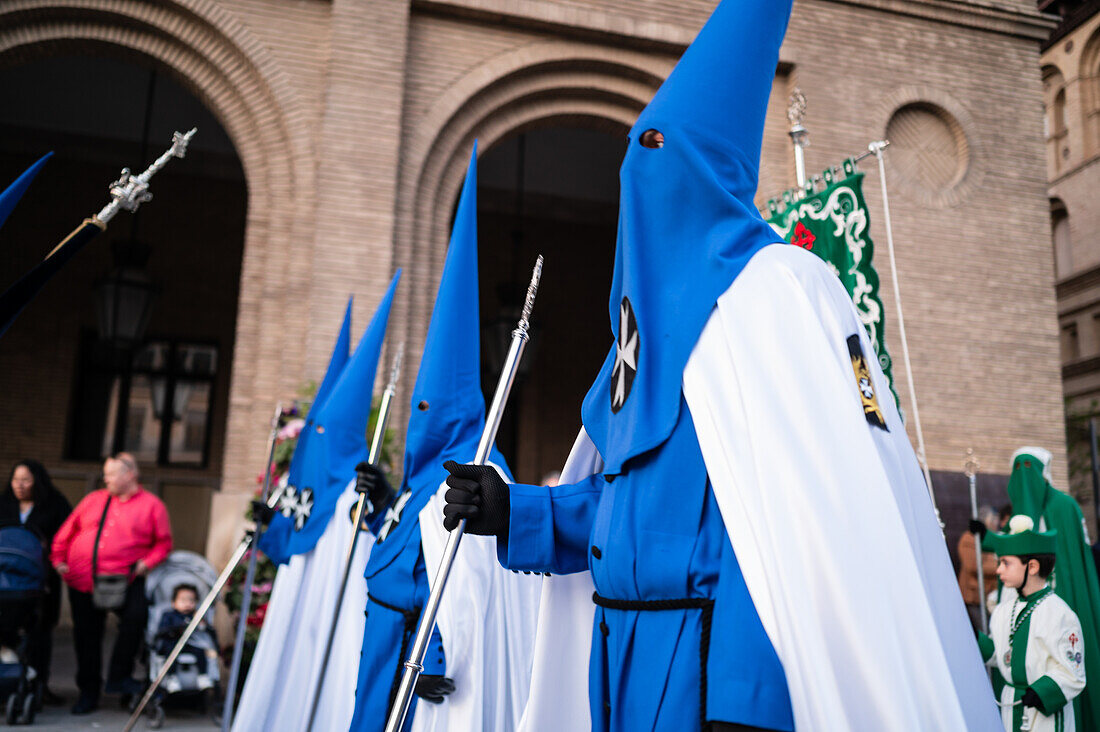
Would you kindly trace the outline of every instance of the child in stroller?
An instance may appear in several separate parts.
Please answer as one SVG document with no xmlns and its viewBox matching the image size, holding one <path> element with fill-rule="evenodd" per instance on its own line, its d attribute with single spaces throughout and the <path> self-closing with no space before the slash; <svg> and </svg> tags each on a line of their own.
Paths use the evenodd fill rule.
<svg viewBox="0 0 1100 732">
<path fill-rule="evenodd" d="M 11 724 L 32 724 L 39 702 L 39 685 L 36 681 L 37 673 L 27 662 L 31 634 L 39 620 L 46 579 L 46 564 L 41 540 L 35 532 L 20 524 L 0 524 L 0 698 L 5 700 L 6 723 Z"/>
<path fill-rule="evenodd" d="M 208 666 L 216 657 L 216 644 L 205 620 L 200 620 L 198 626 L 186 643 L 162 684 L 168 693 L 180 692 L 185 683 L 199 690 L 213 688 L 213 682 L 208 673 Z M 156 654 L 166 659 L 192 620 L 199 601 L 197 589 L 193 584 L 177 584 L 172 591 L 171 608 L 161 616 L 154 641 Z M 193 670 L 194 674 L 193 681 L 189 678 Z"/>
<path fill-rule="evenodd" d="M 150 652 L 149 668 L 150 680 L 155 679 L 186 628 L 193 619 L 200 599 L 205 596 L 217 580 L 212 566 L 200 555 L 185 551 L 175 551 L 149 574 L 146 590 L 150 605 L 146 642 Z M 199 696 L 203 709 L 216 716 L 219 710 L 217 699 L 219 693 L 218 682 L 220 677 L 217 656 L 218 644 L 212 631 L 213 611 L 212 607 L 187 641 L 147 707 L 151 727 L 159 727 L 165 718 L 164 703 L 173 697 Z"/>
</svg>

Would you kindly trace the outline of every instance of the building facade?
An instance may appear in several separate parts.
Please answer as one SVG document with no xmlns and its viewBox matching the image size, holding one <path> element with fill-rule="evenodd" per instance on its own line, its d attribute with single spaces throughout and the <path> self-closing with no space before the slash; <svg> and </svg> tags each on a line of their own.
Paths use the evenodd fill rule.
<svg viewBox="0 0 1100 732">
<path fill-rule="evenodd" d="M 1062 20 L 1044 47 L 1041 60 L 1043 84 L 1051 224 L 1056 280 L 1063 378 L 1067 416 L 1067 432 L 1071 487 L 1091 518 L 1094 514 L 1088 427 L 1089 419 L 1100 414 L 1100 243 L 1100 211 L 1096 205 L 1096 190 L 1100 183 L 1100 2 L 1090 1 L 1051 3 L 1044 10 L 1058 13 Z"/>
<path fill-rule="evenodd" d="M 26 101 L 1 114 L 0 177 L 13 178 L 45 148 L 59 153 L 0 234 L 4 277 L 12 279 L 101 203 L 118 167 L 154 156 L 186 112 L 205 121 L 192 162 L 180 161 L 153 184 L 157 197 L 131 221 L 117 223 L 34 301 L 0 343 L 6 423 L 0 426 L 0 457 L 8 464 L 24 454 L 42 458 L 74 496 L 94 485 L 99 454 L 115 446 L 143 446 L 145 480 L 165 496 L 186 545 L 223 560 L 241 533 L 243 509 L 262 470 L 271 409 L 321 376 L 349 293 L 355 295 L 355 329 L 361 331 L 396 266 L 405 270 L 391 322 L 391 343 L 406 341 L 403 394 L 411 388 L 465 164 L 475 139 L 479 141 L 483 349 L 490 383 L 494 334 L 508 321 L 536 250 L 547 256 L 535 349 L 500 436 L 520 480 L 533 481 L 563 461 L 579 425 L 580 401 L 610 343 L 606 301 L 614 242 L 617 171 L 628 128 L 716 4 L 711 0 L 15 0 L 0 5 L 0 92 Z M 1029 0 L 989 3 L 936 0 L 797 0 L 774 86 L 765 133 L 759 203 L 795 183 L 785 106 L 795 86 L 807 95 L 808 169 L 817 171 L 888 137 L 887 172 L 899 280 L 924 437 L 941 508 L 954 517 L 967 502 L 961 468 L 969 446 L 984 464 L 983 498 L 996 502 L 1014 448 L 1039 443 L 1056 453 L 1055 480 L 1067 479 L 1039 54 L 1055 23 Z M 144 339 L 124 365 L 98 354 L 93 301 L 103 274 L 128 267 L 143 269 L 158 288 Z M 877 167 L 863 164 L 883 293 L 893 316 L 893 296 Z M 910 398 L 892 316 L 886 329 L 903 406 Z M 407 410 L 401 398 L 393 423 L 401 433 Z"/>
</svg>

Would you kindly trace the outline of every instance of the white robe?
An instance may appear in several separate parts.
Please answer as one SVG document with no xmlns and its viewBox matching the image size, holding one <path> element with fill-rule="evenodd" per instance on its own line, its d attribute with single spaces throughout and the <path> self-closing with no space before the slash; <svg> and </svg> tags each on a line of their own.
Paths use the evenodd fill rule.
<svg viewBox="0 0 1100 732">
<path fill-rule="evenodd" d="M 529 691 L 535 629 L 541 585 L 541 576 L 516 573 L 499 566 L 495 538 L 466 534 L 461 541 L 437 615 L 437 626 L 441 635 L 446 659 L 446 676 L 454 680 L 456 689 L 439 704 L 418 702 L 411 732 L 438 732 L 468 730 L 491 732 L 509 732 L 515 730 L 526 704 Z M 440 563 L 448 536 L 442 525 L 445 487 L 444 483 L 419 514 L 422 543 L 430 586 Z"/>
<path fill-rule="evenodd" d="M 770 246 L 757 253 L 720 299 L 684 370 L 683 389 L 717 501 L 752 598 L 786 673 L 797 730 L 999 729 L 996 710 L 938 524 L 915 457 L 865 333 L 846 291 L 820 259 L 794 246 Z M 567 671 L 553 653 L 538 654 L 525 730 L 588 729 L 591 722 L 564 724 L 562 713 L 575 717 L 579 704 L 587 714 L 587 695 L 565 701 L 558 677 L 587 679 L 587 650 Z M 569 586 L 572 598 L 543 598 L 546 606 L 570 606 L 573 616 L 539 626 L 539 643 L 583 631 L 568 624 L 587 618 L 583 633 L 592 632 L 591 580 L 580 574 Z M 864 416 L 846 340 L 858 333 L 889 432 L 870 425 Z M 583 433 L 573 451 L 593 451 Z"/>
<path fill-rule="evenodd" d="M 350 513 L 358 497 L 352 480 L 338 499 L 333 517 L 312 551 L 292 557 L 289 563 L 279 568 L 260 636 L 233 725 L 233 732 L 266 732 L 272 730 L 306 730 L 308 718 L 352 530 Z M 352 719 L 367 596 L 364 568 L 375 539 L 368 531 L 359 537 L 313 727 L 314 730 L 347 730 Z"/>
<path fill-rule="evenodd" d="M 1029 723 L 1032 732 L 1054 732 L 1059 729 L 1072 731 L 1076 727 L 1072 700 L 1083 690 L 1086 680 L 1083 651 L 1082 630 L 1077 616 L 1061 598 L 1052 593 L 1032 611 L 1026 649 L 1025 668 L 1029 685 L 1043 676 L 1048 676 L 1057 683 L 1068 703 L 1063 707 L 1061 725 L 1056 715 L 1044 715 L 1029 707 L 1023 710 L 1024 720 Z M 1005 659 L 1012 622 L 1025 607 L 1014 592 L 1005 595 L 990 617 L 990 635 L 994 643 L 995 651 L 990 663 L 996 665 L 1003 678 L 1012 680 L 1011 668 Z M 1002 721 L 1006 730 L 1012 730 L 1015 689 L 1007 684 L 1000 695 Z"/>
</svg>

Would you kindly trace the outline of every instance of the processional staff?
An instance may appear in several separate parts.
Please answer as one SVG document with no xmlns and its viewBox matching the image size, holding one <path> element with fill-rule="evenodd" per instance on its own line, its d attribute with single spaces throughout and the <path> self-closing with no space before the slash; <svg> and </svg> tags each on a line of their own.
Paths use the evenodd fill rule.
<svg viewBox="0 0 1100 732">
<path fill-rule="evenodd" d="M 964 469 L 969 481 L 969 489 L 971 508 L 971 516 L 974 521 L 979 520 L 977 489 L 977 475 L 980 469 L 980 464 L 972 448 L 967 448 L 967 458 L 964 464 Z M 982 555 L 981 537 L 976 535 L 975 540 L 976 567 L 982 632 L 988 635 L 988 621 Z"/>
<path fill-rule="evenodd" d="M 172 159 L 185 157 L 188 144 L 198 129 L 193 128 L 187 133 L 174 132 L 171 147 L 139 175 L 133 176 L 128 168 L 123 168 L 119 179 L 112 183 L 109 189 L 112 200 L 95 215 L 86 219 L 64 239 L 38 264 L 0 296 L 0 336 L 4 333 L 21 311 L 53 275 L 58 271 L 93 238 L 106 229 L 109 221 L 121 210 L 135 212 L 141 204 L 152 200 L 152 194 L 149 190 L 150 179 Z"/>
<path fill-rule="evenodd" d="M 353 525 L 352 534 L 346 554 L 343 572 L 337 595 L 317 681 L 313 693 L 307 725 L 306 732 L 312 731 L 319 704 L 336 631 L 358 541 L 363 528 L 362 524 L 366 513 L 368 494 L 357 487 L 360 492 L 353 514 Z M 385 434 L 403 358 L 404 342 L 398 346 L 392 367 L 389 382 L 382 396 L 368 457 L 368 463 L 375 468 L 379 466 Z"/>
<path fill-rule="evenodd" d="M 390 710 L 385 732 L 398 732 L 404 724 L 416 682 L 423 669 L 423 662 L 434 626 L 440 603 L 466 524 L 464 518 L 449 535 L 438 570 L 433 581 L 429 598 L 423 610 L 409 658 L 404 664 L 404 670 L 399 688 Z M 495 440 L 509 394 L 515 378 L 522 355 L 529 337 L 529 322 L 542 272 L 544 258 L 539 254 L 533 271 L 521 317 L 512 335 L 511 345 L 502 370 L 473 462 L 477 465 L 485 465 Z"/>
<path fill-rule="evenodd" d="M 130 732 L 182 651 L 217 598 L 232 573 L 258 539 L 269 522 L 274 508 L 282 497 L 283 487 L 271 492 L 272 468 L 277 437 L 283 415 L 283 405 L 279 402 L 272 419 L 267 448 L 267 459 L 260 502 L 253 503 L 256 526 L 246 533 L 231 558 L 202 602 L 196 610 L 192 619 L 163 663 L 157 676 L 150 685 L 127 721 L 123 732 Z M 249 557 L 248 571 L 242 594 L 241 618 L 234 650 L 234 666 L 229 689 L 235 691 L 236 673 L 239 668 L 243 637 L 243 627 L 247 619 L 257 554 L 254 550 Z M 228 729 L 228 720 L 231 715 L 233 693 L 227 692 L 227 711 L 223 712 L 223 729 Z M 267 512 L 260 511 L 266 505 Z"/>
</svg>

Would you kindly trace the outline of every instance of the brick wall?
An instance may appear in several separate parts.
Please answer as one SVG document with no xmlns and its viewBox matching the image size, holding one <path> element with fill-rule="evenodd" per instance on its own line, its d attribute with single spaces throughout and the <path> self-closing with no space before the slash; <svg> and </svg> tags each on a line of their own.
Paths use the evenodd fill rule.
<svg viewBox="0 0 1100 732">
<path fill-rule="evenodd" d="M 391 327 L 409 342 L 403 393 L 411 386 L 445 246 L 450 213 L 473 138 L 480 137 L 484 149 L 520 128 L 568 119 L 618 132 L 629 125 L 709 13 L 712 0 L 627 0 L 385 0 L 182 0 L 173 6 L 100 0 L 82 16 L 58 10 L 18 18 L 18 30 L 0 31 L 0 63 L 16 63 L 21 54 L 99 38 L 147 55 L 187 81 L 223 122 L 240 153 L 249 191 L 222 489 L 212 505 L 210 552 L 222 558 L 239 530 L 239 513 L 262 459 L 268 415 L 276 399 L 290 397 L 303 381 L 320 377 L 346 295 L 356 294 L 356 331 L 361 330 L 395 265 L 407 267 Z M 783 98 L 795 83 L 808 95 L 809 169 L 817 171 L 883 137 L 892 112 L 906 103 L 931 103 L 951 117 L 966 137 L 967 172 L 948 191 L 923 191 L 887 156 L 899 273 L 930 464 L 936 470 L 959 471 L 966 447 L 974 446 L 988 470 L 1005 473 L 1010 452 L 1024 442 L 1044 444 L 1056 453 L 1055 480 L 1064 480 L 1061 392 L 1042 127 L 1038 43 L 1048 30 L 1027 0 L 991 4 L 883 0 L 797 0 L 765 135 L 761 199 L 792 183 Z M 886 326 L 904 404 L 909 408 L 889 277 L 877 171 L 865 162 L 867 194 L 888 312 Z M 7 12 L 44 5 L 45 0 L 16 0 Z M 122 24 L 107 11 L 136 19 Z"/>
</svg>

